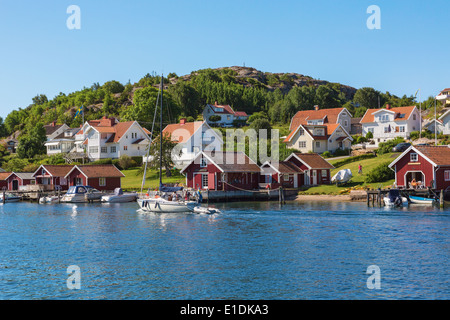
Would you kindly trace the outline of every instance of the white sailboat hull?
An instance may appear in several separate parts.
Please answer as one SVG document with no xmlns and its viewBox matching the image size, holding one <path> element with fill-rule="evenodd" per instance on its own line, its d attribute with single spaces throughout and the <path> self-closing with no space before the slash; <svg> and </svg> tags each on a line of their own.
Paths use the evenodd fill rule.
<svg viewBox="0 0 450 320">
<path fill-rule="evenodd" d="M 142 210 L 148 212 L 171 213 L 193 212 L 194 207 L 197 206 L 197 202 L 175 201 L 169 201 L 164 199 L 158 198 L 150 198 L 148 199 L 138 199 L 138 203 L 141 209 Z"/>
<path fill-rule="evenodd" d="M 103 202 L 116 203 L 131 202 L 136 200 L 137 198 L 137 193 L 127 193 L 129 194 L 113 195 L 108 195 L 102 196 L 101 201 Z"/>
</svg>

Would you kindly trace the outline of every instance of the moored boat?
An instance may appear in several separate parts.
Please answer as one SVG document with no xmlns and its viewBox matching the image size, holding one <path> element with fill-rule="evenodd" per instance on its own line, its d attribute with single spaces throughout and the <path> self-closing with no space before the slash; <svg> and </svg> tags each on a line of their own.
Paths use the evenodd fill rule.
<svg viewBox="0 0 450 320">
<path fill-rule="evenodd" d="M 124 193 L 122 189 L 121 188 L 117 188 L 114 190 L 114 194 L 103 195 L 101 198 L 102 203 L 103 202 L 116 203 L 130 202 L 135 201 L 137 198 L 137 193 Z"/>
<path fill-rule="evenodd" d="M 4 201 L 3 194 L 2 192 L 0 195 L 0 203 L 3 203 L 3 201 L 8 202 L 16 202 L 20 201 L 21 198 L 20 197 L 10 193 L 5 193 L 5 199 Z"/>
<path fill-rule="evenodd" d="M 392 207 L 399 207 L 408 205 L 408 200 L 406 197 L 402 197 L 398 189 L 390 189 L 388 195 L 383 198 L 383 199 L 385 206 Z"/>
<path fill-rule="evenodd" d="M 59 202 L 59 197 L 55 195 L 54 196 L 50 196 L 42 197 L 39 199 L 39 203 L 41 204 L 50 203 L 55 203 Z"/>
<path fill-rule="evenodd" d="M 426 204 L 431 205 L 437 202 L 437 200 L 433 198 L 420 197 L 416 196 L 409 196 L 411 203 L 416 204 Z"/>
<path fill-rule="evenodd" d="M 193 212 L 201 214 L 213 214 L 221 212 L 217 209 L 208 207 L 195 206 L 197 207 L 194 207 Z"/>
<path fill-rule="evenodd" d="M 100 200 L 103 194 L 102 192 L 90 186 L 71 186 L 65 195 L 61 198 L 61 202 L 68 202 L 73 203 L 88 202 L 94 200 Z"/>
<path fill-rule="evenodd" d="M 166 199 L 160 198 L 149 198 L 145 199 L 138 199 L 137 201 L 141 209 L 142 210 L 148 212 L 157 212 L 161 213 L 165 212 L 170 213 L 174 213 L 193 212 L 194 208 L 199 203 L 192 201 L 171 201 Z"/>
</svg>

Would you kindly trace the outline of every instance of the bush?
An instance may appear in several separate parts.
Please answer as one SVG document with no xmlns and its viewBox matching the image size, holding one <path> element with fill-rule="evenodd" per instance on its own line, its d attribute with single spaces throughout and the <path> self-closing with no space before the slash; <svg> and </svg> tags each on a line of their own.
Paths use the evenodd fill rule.
<svg viewBox="0 0 450 320">
<path fill-rule="evenodd" d="M 404 138 L 398 137 L 392 140 L 389 140 L 383 143 L 380 143 L 378 148 L 377 153 L 381 155 L 383 154 L 392 152 L 393 146 L 394 148 L 397 144 L 405 142 Z"/>
<path fill-rule="evenodd" d="M 331 152 L 327 151 L 326 151 L 322 153 L 322 157 L 326 158 L 330 158 L 332 156 Z"/>
<path fill-rule="evenodd" d="M 365 180 L 366 183 L 383 182 L 392 179 L 396 178 L 395 177 L 394 171 L 389 168 L 388 165 L 392 162 L 390 161 L 381 164 L 376 167 L 367 173 Z"/>
<path fill-rule="evenodd" d="M 112 164 L 112 160 L 111 158 L 107 158 L 105 159 L 101 159 L 91 162 L 90 164 L 94 165 L 111 164 Z"/>
<path fill-rule="evenodd" d="M 337 149 L 336 151 L 335 149 L 334 156 L 336 157 L 341 156 L 345 156 L 350 154 L 351 150 L 349 149 Z"/>
<path fill-rule="evenodd" d="M 119 162 L 120 167 L 124 170 L 128 169 L 132 167 L 136 167 L 137 165 L 136 161 L 135 161 L 130 157 L 127 155 L 122 155 L 119 159 L 118 164 Z"/>
<path fill-rule="evenodd" d="M 373 139 L 373 133 L 369 131 L 369 133 L 368 131 L 365 137 L 366 137 L 366 139 L 370 140 L 368 139 Z"/>
</svg>

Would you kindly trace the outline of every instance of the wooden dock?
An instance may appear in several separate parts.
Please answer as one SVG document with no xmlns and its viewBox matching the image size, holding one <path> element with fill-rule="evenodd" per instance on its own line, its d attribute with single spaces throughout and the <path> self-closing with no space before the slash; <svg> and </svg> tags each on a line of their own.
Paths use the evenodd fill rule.
<svg viewBox="0 0 450 320">
<path fill-rule="evenodd" d="M 403 189 L 399 190 L 401 196 L 409 198 L 409 195 L 429 198 L 434 197 L 439 198 L 441 207 L 445 206 L 444 195 L 444 190 L 437 190 L 429 188 L 427 189 Z M 367 205 L 372 207 L 376 206 L 380 207 L 384 206 L 383 198 L 389 193 L 390 189 L 377 189 L 375 190 L 371 190 L 367 191 Z"/>
</svg>

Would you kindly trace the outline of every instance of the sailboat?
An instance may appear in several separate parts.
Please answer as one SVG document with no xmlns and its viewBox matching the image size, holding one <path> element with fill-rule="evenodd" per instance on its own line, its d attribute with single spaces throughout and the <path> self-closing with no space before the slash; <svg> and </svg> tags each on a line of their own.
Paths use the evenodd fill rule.
<svg viewBox="0 0 450 320">
<path fill-rule="evenodd" d="M 163 114 L 163 76 L 161 76 L 161 90 L 160 113 L 160 144 L 159 179 L 159 193 L 153 197 L 140 198 L 136 199 L 141 210 L 148 212 L 171 213 L 193 212 L 194 208 L 198 205 L 197 202 L 192 201 L 176 200 L 176 198 L 171 199 L 171 196 L 167 198 L 164 196 L 168 193 L 172 193 L 183 190 L 183 187 L 168 187 L 163 185 L 162 180 L 162 150 L 163 138 L 162 129 L 163 124 L 162 120 Z M 147 160 L 145 167 L 142 185 L 143 186 L 145 181 L 148 158 L 147 154 Z M 156 108 L 155 110 L 155 116 L 156 114 Z M 151 134 L 153 135 L 153 129 Z M 141 195 L 142 193 L 142 187 L 141 189 Z"/>
</svg>

